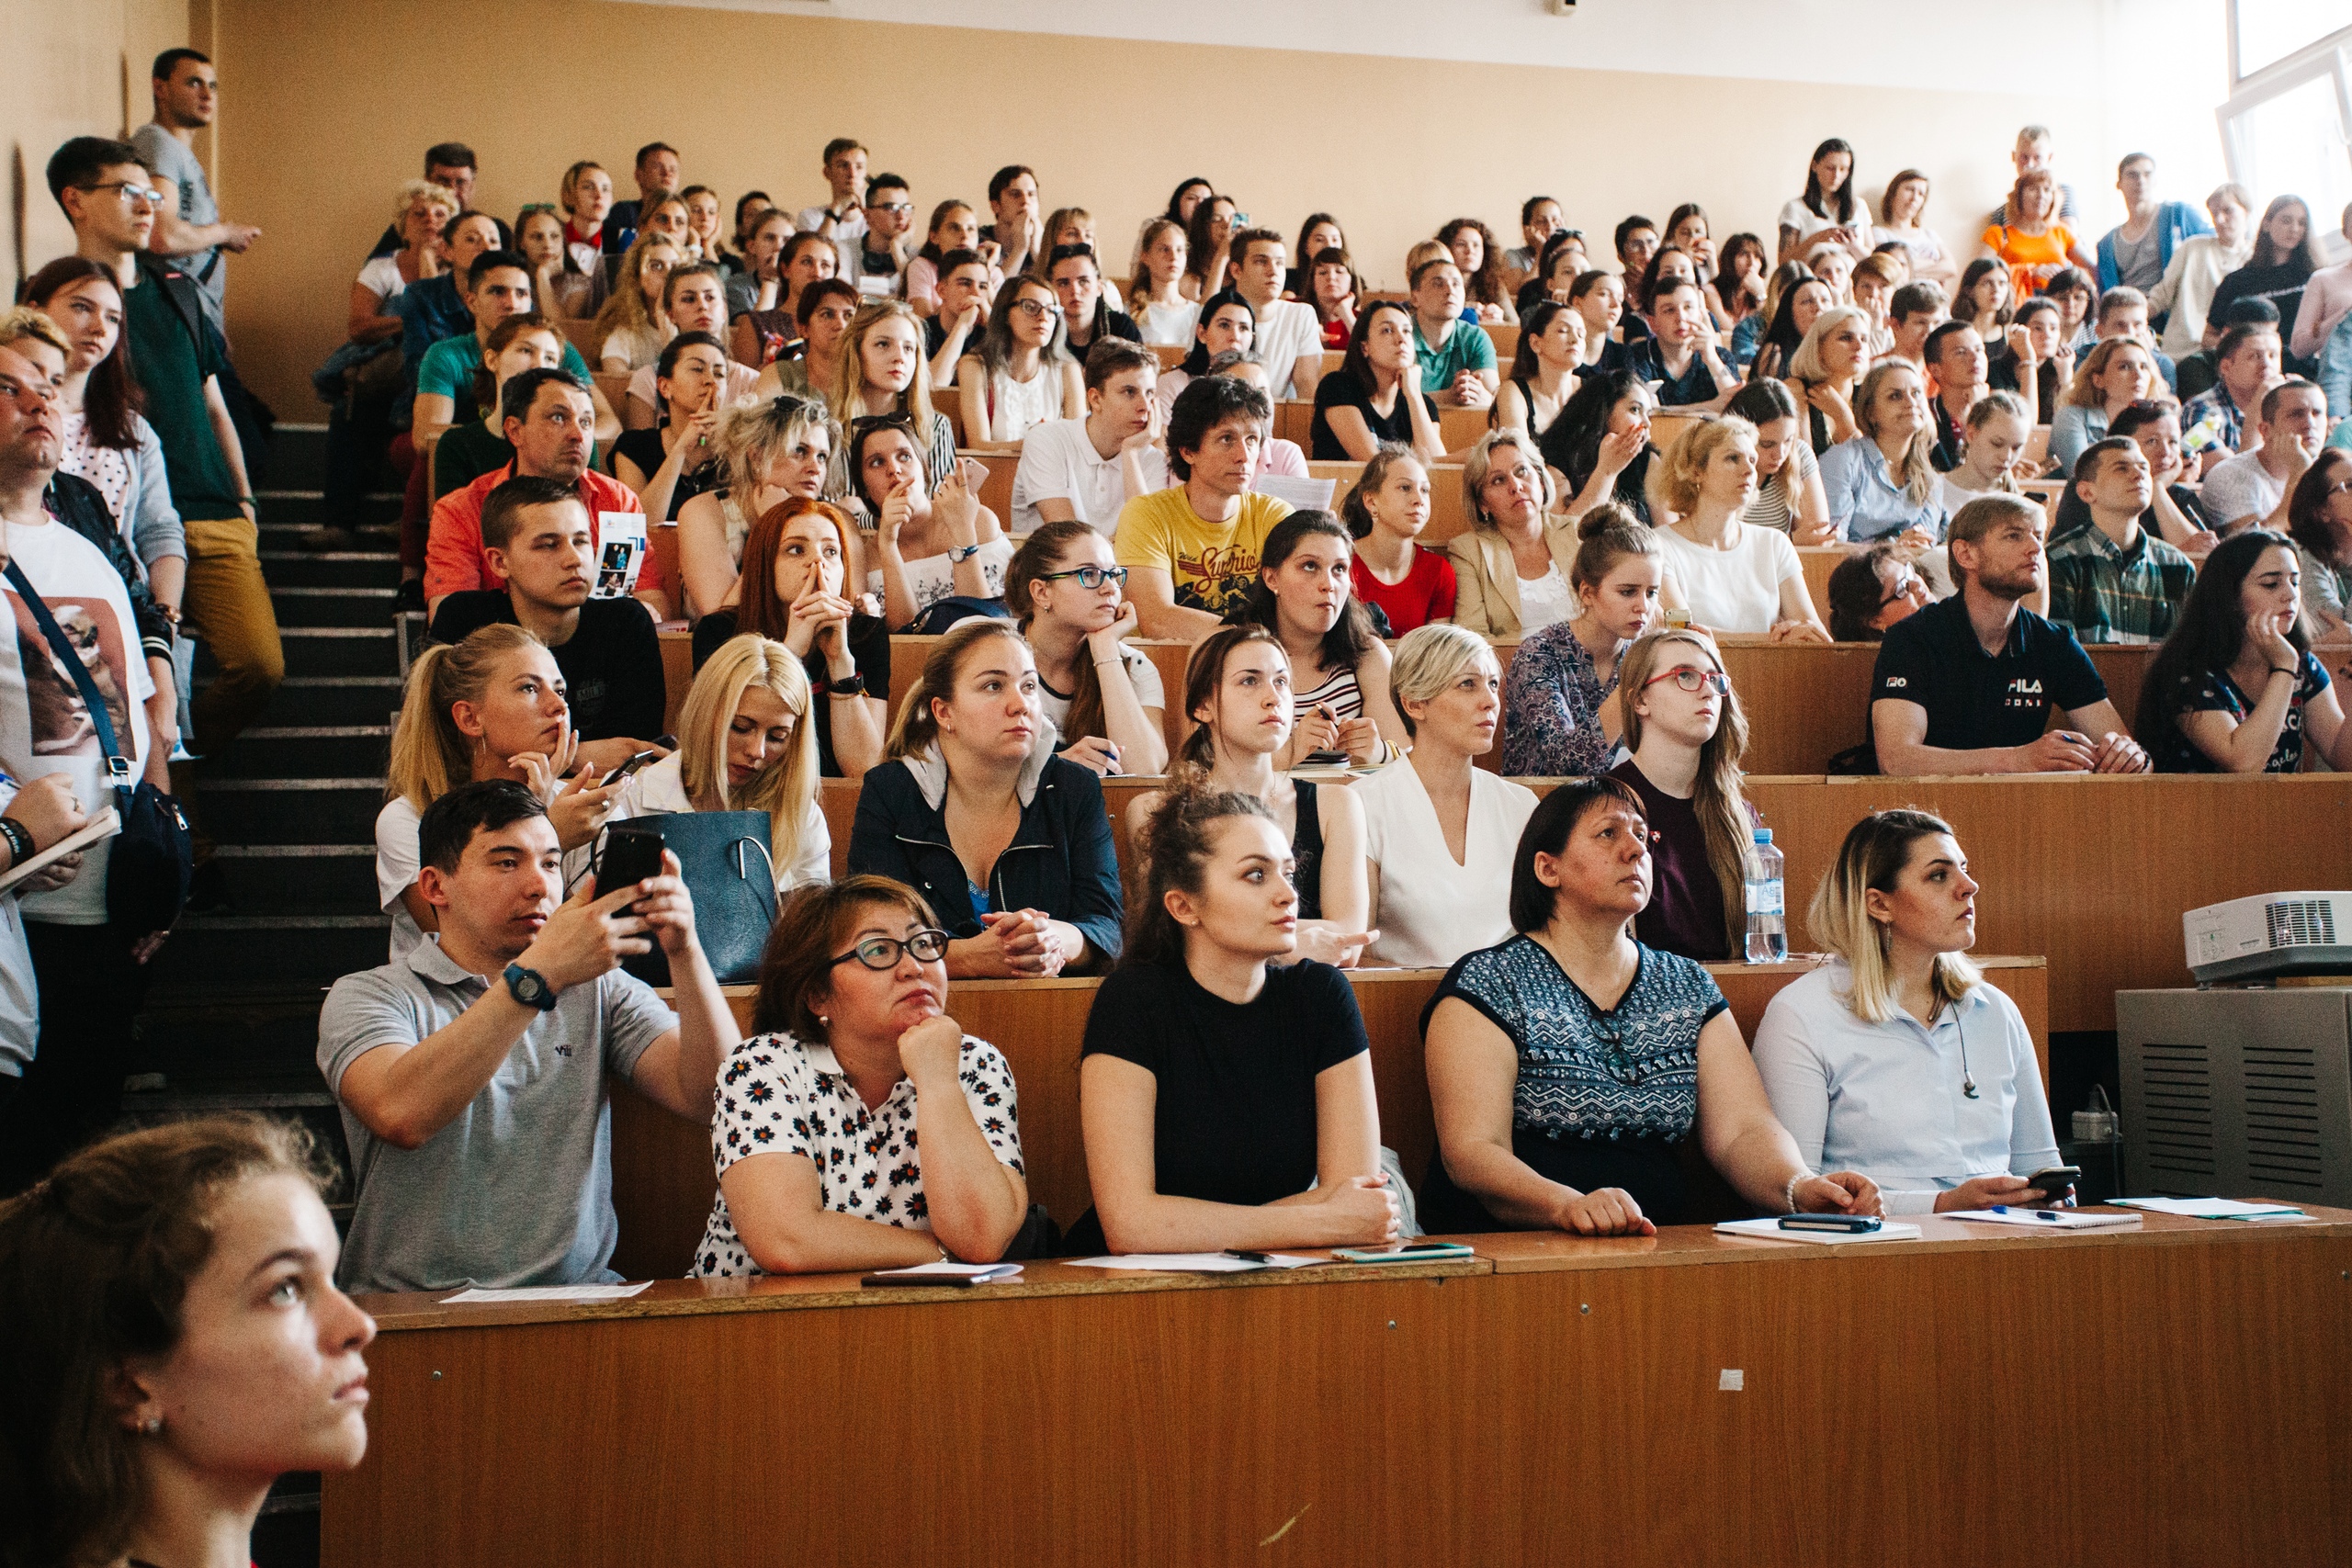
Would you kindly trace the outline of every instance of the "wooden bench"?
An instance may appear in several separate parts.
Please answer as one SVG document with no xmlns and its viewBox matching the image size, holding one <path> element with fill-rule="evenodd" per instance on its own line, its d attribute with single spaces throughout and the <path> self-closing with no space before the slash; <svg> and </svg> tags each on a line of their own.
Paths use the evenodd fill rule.
<svg viewBox="0 0 2352 1568">
<path fill-rule="evenodd" d="M 1067 1229 L 1091 1205 L 1079 1115 L 1079 1060 L 1085 1024 L 1100 980 L 959 981 L 951 986 L 947 1010 L 967 1031 L 1003 1052 L 1018 1089 L 1020 1136 L 1032 1195 Z M 676 1116 L 626 1090 L 614 1096 L 613 1187 L 622 1238 L 613 1266 L 630 1279 L 676 1277 L 688 1269 L 716 1190 L 707 1127 Z M 1396 1151 L 1409 1181 L 1418 1188 L 1436 1145 L 1419 1021 L 1443 972 L 1436 970 L 1367 969 L 1349 973 L 1369 1038 L 1384 1144 Z M 1812 966 L 1795 962 L 1772 965 L 1710 964 L 1745 1036 L 1751 1039 L 1772 996 Z M 2040 959 L 1986 959 L 1986 976 L 2017 1001 L 2035 1036 L 2047 1082 L 2048 977 Z M 752 988 L 729 988 L 741 1028 L 752 1029 Z"/>
<path fill-rule="evenodd" d="M 1442 449 L 1448 453 L 1458 452 L 1477 441 L 1487 431 L 1490 410 L 1440 407 L 1438 422 Z M 1311 434 L 1315 407 L 1311 400 L 1287 400 L 1275 401 L 1272 434 L 1291 441 L 1312 452 Z"/>
</svg>

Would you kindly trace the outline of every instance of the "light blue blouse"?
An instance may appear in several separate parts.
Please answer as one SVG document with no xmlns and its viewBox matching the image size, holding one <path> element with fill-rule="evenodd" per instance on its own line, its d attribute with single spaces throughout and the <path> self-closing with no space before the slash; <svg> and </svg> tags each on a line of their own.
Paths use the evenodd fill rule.
<svg viewBox="0 0 2352 1568">
<path fill-rule="evenodd" d="M 1979 984 L 1928 1028 L 1904 1011 L 1883 1024 L 1866 1023 L 1846 1003 L 1851 970 L 1836 961 L 1781 989 L 1768 1007 L 1756 1036 L 1754 1059 L 1776 1113 L 1811 1169 L 1855 1169 L 1880 1184 L 1888 1213 L 1931 1213 L 1937 1194 L 1974 1177 L 2006 1173 L 2026 1176 L 2060 1159 L 2031 1038 L 2013 1001 L 1991 984 Z M 1978 1095 L 1969 1099 L 1962 1083 L 1972 1077 Z"/>
<path fill-rule="evenodd" d="M 2070 479 L 2076 461 L 2088 446 L 2106 437 L 2109 420 L 2104 407 L 2067 405 L 2060 407 L 2053 416 L 2049 445 L 2049 457 L 2057 463 L 2057 475 Z"/>
<path fill-rule="evenodd" d="M 1913 526 L 1923 527 L 1940 541 L 1946 519 L 1938 486 L 1926 502 L 1914 504 L 1897 483 L 1875 442 L 1860 434 L 1830 447 L 1820 458 L 1820 471 L 1831 519 L 1844 530 L 1847 538 L 1858 544 L 1901 533 Z"/>
</svg>

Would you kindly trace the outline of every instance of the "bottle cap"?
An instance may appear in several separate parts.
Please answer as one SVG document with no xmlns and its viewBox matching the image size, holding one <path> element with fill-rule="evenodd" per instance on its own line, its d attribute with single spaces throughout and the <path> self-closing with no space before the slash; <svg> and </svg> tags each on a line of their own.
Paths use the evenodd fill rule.
<svg viewBox="0 0 2352 1568">
<path fill-rule="evenodd" d="M 1772 840 L 1771 829 L 1760 828 L 1754 829 L 1753 841 L 1758 845 L 1770 845 Z"/>
</svg>

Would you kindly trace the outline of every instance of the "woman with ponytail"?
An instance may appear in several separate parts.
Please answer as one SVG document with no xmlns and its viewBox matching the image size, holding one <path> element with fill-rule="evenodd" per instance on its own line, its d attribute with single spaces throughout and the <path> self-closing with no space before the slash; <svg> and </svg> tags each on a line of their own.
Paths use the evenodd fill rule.
<svg viewBox="0 0 2352 1568">
<path fill-rule="evenodd" d="M 1616 503 L 1603 503 L 1586 513 L 1577 525 L 1581 544 L 1571 570 L 1571 584 L 1581 604 L 1576 618 L 1544 627 L 1522 637 L 1507 677 L 1502 771 L 1509 777 L 1563 777 L 1602 773 L 1624 727 L 1620 705 L 1613 703 L 1623 651 L 1658 619 L 1665 562 L 1657 535 Z"/>
<path fill-rule="evenodd" d="M 1344 967 L 1353 966 L 1372 937 L 1363 809 L 1352 789 L 1299 780 L 1276 771 L 1273 759 L 1288 746 L 1295 721 L 1289 660 L 1275 635 L 1261 626 L 1225 626 L 1194 646 L 1184 687 L 1185 713 L 1196 726 L 1183 744 L 1172 768 L 1175 788 L 1250 795 L 1265 807 L 1290 846 L 1291 877 L 1297 893 L 1297 955 Z M 1131 841 L 1140 845 L 1167 792 L 1151 792 L 1132 802 L 1127 816 Z"/>
<path fill-rule="evenodd" d="M 420 864 L 419 825 L 424 809 L 454 787 L 469 782 L 504 778 L 525 784 L 542 797 L 567 856 L 567 882 L 578 871 L 569 852 L 585 852 L 614 810 L 622 784 L 597 784 L 595 765 L 584 762 L 572 773 L 578 738 L 571 724 L 565 684 L 553 655 L 535 636 L 515 625 L 496 624 L 481 627 L 455 645 L 430 645 L 412 666 L 390 745 L 384 805 L 376 823 L 376 865 L 381 906 L 391 919 L 390 958 L 398 964 L 438 922 L 415 886 Z"/>
<path fill-rule="evenodd" d="M 1644 945 L 1700 961 L 1725 961 L 1741 951 L 1746 932 L 1745 884 L 1758 814 L 1742 795 L 1740 761 L 1747 738 L 1747 722 L 1713 638 L 1696 627 L 1660 631 L 1635 641 L 1619 666 L 1624 745 L 1632 755 L 1610 774 L 1634 789 L 1654 837 L 1655 894 L 1635 919 L 1635 936 Z"/>
<path fill-rule="evenodd" d="M 1138 626 L 1136 611 L 1122 593 L 1127 570 L 1115 563 L 1110 541 L 1083 520 L 1042 523 L 1014 556 L 1004 580 L 1005 600 L 1035 659 L 1041 710 L 1068 743 L 1059 755 L 1104 776 L 1114 773 L 1153 775 L 1164 772 L 1168 759 L 1163 720 L 1165 701 L 1161 680 L 1152 660 L 1124 642 Z"/>
<path fill-rule="evenodd" d="M 1176 789 L 1159 804 L 1142 840 L 1148 882 L 1134 914 L 1127 957 L 1098 990 L 1088 1019 L 1080 1065 L 1081 1117 L 1090 1180 L 1096 1204 L 1069 1234 L 1074 1251 L 1129 1253 L 1376 1245 L 1400 1234 L 1400 1202 L 1385 1171 L 1368 1040 L 1351 985 L 1335 968 L 1312 961 L 1295 962 L 1297 898 L 1286 874 L 1290 849 L 1266 807 L 1249 795 Z"/>
</svg>

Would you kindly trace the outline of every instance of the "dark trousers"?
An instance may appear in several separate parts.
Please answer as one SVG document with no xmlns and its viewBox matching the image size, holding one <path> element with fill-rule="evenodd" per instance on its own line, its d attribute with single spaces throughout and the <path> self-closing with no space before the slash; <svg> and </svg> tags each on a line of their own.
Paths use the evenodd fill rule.
<svg viewBox="0 0 2352 1568">
<path fill-rule="evenodd" d="M 40 1032 L 37 1054 L 13 1096 L 0 1096 L 0 1193 L 17 1192 L 39 1179 L 63 1156 L 107 1131 L 119 1116 L 122 1086 L 134 1044 L 133 1022 L 146 988 L 147 971 L 131 959 L 130 940 L 112 926 L 74 926 L 28 919 L 25 927 L 40 990 Z"/>
</svg>

